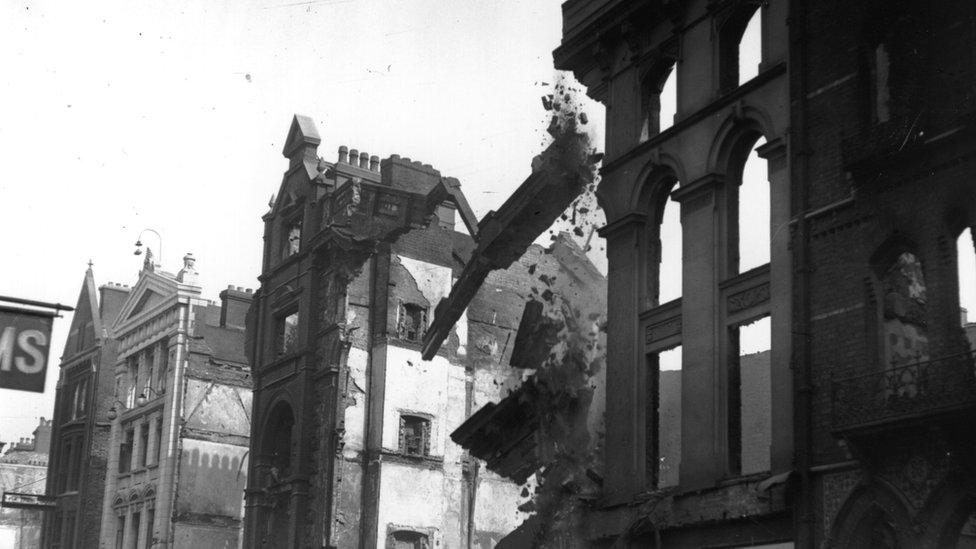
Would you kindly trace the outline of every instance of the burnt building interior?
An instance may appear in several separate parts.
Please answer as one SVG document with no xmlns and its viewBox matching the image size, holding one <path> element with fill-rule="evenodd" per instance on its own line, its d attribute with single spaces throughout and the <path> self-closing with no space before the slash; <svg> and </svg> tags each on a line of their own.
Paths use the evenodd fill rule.
<svg viewBox="0 0 976 549">
<path fill-rule="evenodd" d="M 971 432 L 976 406 L 972 329 L 959 302 L 961 284 L 958 263 L 972 260 L 976 202 L 973 127 L 976 11 L 970 3 L 754 1 L 750 0 L 598 1 L 571 0 L 563 4 L 563 40 L 553 54 L 557 69 L 572 71 L 589 95 L 606 106 L 606 139 L 597 197 L 604 213 L 608 263 L 606 327 L 605 436 L 596 465 L 583 479 L 557 478 L 565 513 L 533 517 L 560 523 L 521 528 L 501 542 L 504 547 L 973 547 L 976 478 Z M 523 392 L 477 412 L 454 436 L 490 466 L 517 479 L 547 475 L 559 464 L 529 432 L 533 400 Z M 424 350 L 429 354 L 472 290 L 463 276 L 438 308 Z M 680 221 L 680 285 L 661 275 L 667 246 L 660 228 L 676 211 Z M 531 239 L 531 215 L 508 215 L 498 230 Z M 501 255 L 484 245 L 470 261 L 489 269 Z M 662 113 L 666 93 L 674 94 L 675 113 Z M 531 197 L 531 179 L 512 196 Z M 756 353 L 750 342 L 766 339 L 768 346 Z"/>
</svg>

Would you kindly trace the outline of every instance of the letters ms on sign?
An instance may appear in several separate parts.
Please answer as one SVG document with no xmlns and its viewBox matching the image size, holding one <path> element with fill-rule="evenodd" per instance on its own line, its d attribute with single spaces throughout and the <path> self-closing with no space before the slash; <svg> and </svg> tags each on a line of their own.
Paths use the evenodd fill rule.
<svg viewBox="0 0 976 549">
<path fill-rule="evenodd" d="M 43 392 L 46 375 L 46 369 L 50 343 L 53 314 L 47 312 L 23 310 L 4 307 L 0 307 L 0 388 L 37 392 Z"/>
</svg>

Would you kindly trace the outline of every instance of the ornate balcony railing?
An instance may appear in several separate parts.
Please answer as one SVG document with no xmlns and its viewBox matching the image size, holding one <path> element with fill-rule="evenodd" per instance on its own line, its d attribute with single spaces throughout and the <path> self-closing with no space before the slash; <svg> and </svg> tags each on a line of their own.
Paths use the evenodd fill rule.
<svg viewBox="0 0 976 549">
<path fill-rule="evenodd" d="M 948 356 L 928 361 L 894 367 L 850 377 L 831 379 L 832 401 L 832 428 L 835 433 L 842 433 L 858 430 L 868 430 L 936 416 L 949 415 L 969 409 L 976 409 L 976 356 L 972 352 Z"/>
</svg>

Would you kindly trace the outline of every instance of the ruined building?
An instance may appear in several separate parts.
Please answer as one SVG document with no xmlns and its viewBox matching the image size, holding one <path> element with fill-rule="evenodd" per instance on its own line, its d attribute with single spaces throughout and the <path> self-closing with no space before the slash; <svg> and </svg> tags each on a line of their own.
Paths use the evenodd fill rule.
<svg viewBox="0 0 976 549">
<path fill-rule="evenodd" d="M 255 383 L 251 460 L 246 500 L 245 547 L 370 547 L 377 548 L 492 547 L 525 517 L 516 508 L 525 501 L 520 486 L 486 469 L 448 437 L 474 411 L 520 384 L 522 374 L 508 367 L 525 302 L 540 276 L 557 277 L 574 269 L 593 269 L 575 243 L 559 237 L 548 250 L 534 245 L 530 254 L 535 259 L 489 277 L 457 326 L 448 330 L 447 343 L 428 361 L 421 358 L 421 344 L 436 303 L 447 294 L 474 249 L 474 236 L 484 229 L 472 213 L 456 179 L 444 177 L 432 167 L 394 155 L 384 160 L 342 146 L 334 163 L 318 158 L 319 136 L 310 118 L 295 116 L 282 151 L 290 164 L 265 220 L 265 244 L 261 284 L 248 317 L 248 347 Z M 455 230 L 462 223 L 468 234 Z"/>
<path fill-rule="evenodd" d="M 110 284 L 101 287 L 100 304 L 89 269 L 67 341 L 56 403 L 55 448 L 48 477 L 48 494 L 57 497 L 57 509 L 48 514 L 44 547 L 113 547 L 129 549 L 236 546 L 240 539 L 248 446 L 251 383 L 244 351 L 244 318 L 253 294 L 233 286 L 220 293 L 220 304 L 202 298 L 193 256 L 189 253 L 177 275 L 163 271 L 148 257 L 134 287 Z"/>
<path fill-rule="evenodd" d="M 6 446 L 6 452 L 0 455 L 0 494 L 5 502 L 0 510 L 0 547 L 7 547 L 19 549 L 36 549 L 41 547 L 41 532 L 44 514 L 48 509 L 35 506 L 33 501 L 28 501 L 28 505 L 18 508 L 17 503 L 22 494 L 37 495 L 44 494 L 51 439 L 52 421 L 41 417 L 32 438 L 6 444 L 0 441 L 0 451 Z"/>
<path fill-rule="evenodd" d="M 837 2 L 724 0 L 655 1 L 571 0 L 563 4 L 563 40 L 554 53 L 556 68 L 572 71 L 590 96 L 607 106 L 605 155 L 597 195 L 607 219 L 608 283 L 605 466 L 595 494 L 568 486 L 564 496 L 581 501 L 571 536 L 531 540 L 540 547 L 948 547 L 973 545 L 976 485 L 972 437 L 976 400 L 973 354 L 960 321 L 959 287 L 976 281 L 959 279 L 958 261 L 972 258 L 976 205 L 974 121 L 976 79 L 975 14 L 970 2 Z M 661 299 L 662 249 L 680 239 L 680 295 Z M 662 366 L 679 355 L 680 411 L 676 426 L 663 420 L 671 413 L 661 391 L 672 375 Z M 768 366 L 756 368 L 747 347 L 762 337 L 768 341 Z M 677 208 L 681 231 L 663 241 L 661 227 Z M 676 429 L 679 448 L 676 480 L 665 467 Z M 748 410 L 757 393 L 770 404 L 759 420 Z M 752 32 L 760 40 L 753 58 L 744 38 Z M 759 180 L 745 175 L 756 163 L 767 172 Z M 673 115 L 662 110 L 669 92 L 677 104 Z M 512 218 L 504 229 L 515 230 L 526 220 Z M 437 312 L 457 310 L 450 301 Z"/>
</svg>

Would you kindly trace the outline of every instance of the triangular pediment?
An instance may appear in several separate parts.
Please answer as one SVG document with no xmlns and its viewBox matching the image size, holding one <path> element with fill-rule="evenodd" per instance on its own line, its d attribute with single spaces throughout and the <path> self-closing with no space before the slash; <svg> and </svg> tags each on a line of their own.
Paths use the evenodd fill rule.
<svg viewBox="0 0 976 549">
<path fill-rule="evenodd" d="M 177 294 L 177 281 L 155 272 L 143 271 L 138 282 L 130 293 L 122 307 L 115 323 L 116 328 L 121 326 L 133 319 L 141 316 L 145 313 L 152 311 L 162 304 L 168 301 Z"/>
<path fill-rule="evenodd" d="M 63 356 L 66 357 L 74 355 L 90 348 L 97 343 L 102 331 L 98 310 L 97 292 L 94 281 L 92 270 L 87 270 L 73 316 L 65 346 Z"/>
</svg>

